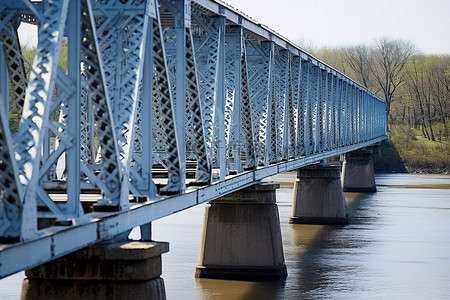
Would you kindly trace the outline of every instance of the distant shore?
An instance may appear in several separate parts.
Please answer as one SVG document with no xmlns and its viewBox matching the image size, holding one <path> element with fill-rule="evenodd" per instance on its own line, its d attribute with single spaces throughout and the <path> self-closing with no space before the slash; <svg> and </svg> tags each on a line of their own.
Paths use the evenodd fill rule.
<svg viewBox="0 0 450 300">
<path fill-rule="evenodd" d="M 375 172 L 382 173 L 412 173 L 435 174 L 450 174 L 450 146 L 447 140 L 435 141 L 430 141 L 420 135 L 414 130 L 405 126 L 395 126 L 388 134 L 389 138 L 382 142 L 378 153 L 374 153 L 374 164 Z"/>
</svg>

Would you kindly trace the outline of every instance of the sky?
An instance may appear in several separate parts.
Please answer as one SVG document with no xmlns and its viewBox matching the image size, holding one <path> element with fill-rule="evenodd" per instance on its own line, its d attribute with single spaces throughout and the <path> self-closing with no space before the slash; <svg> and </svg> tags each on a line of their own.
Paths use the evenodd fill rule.
<svg viewBox="0 0 450 300">
<path fill-rule="evenodd" d="M 222 0 L 225 2 L 292 41 L 299 42 L 305 47 L 337 46 L 373 43 L 377 39 L 384 37 L 407 40 L 413 43 L 423 54 L 450 54 L 450 0 Z"/>
<path fill-rule="evenodd" d="M 382 37 L 407 40 L 413 43 L 423 54 L 450 54 L 450 0 L 222 0 L 225 2 L 292 41 L 306 48 L 326 46 L 330 47 L 360 44 L 369 44 Z M 33 32 L 31 26 L 22 25 L 21 32 L 25 34 Z M 34 46 L 35 42 L 31 42 L 29 46 Z"/>
</svg>

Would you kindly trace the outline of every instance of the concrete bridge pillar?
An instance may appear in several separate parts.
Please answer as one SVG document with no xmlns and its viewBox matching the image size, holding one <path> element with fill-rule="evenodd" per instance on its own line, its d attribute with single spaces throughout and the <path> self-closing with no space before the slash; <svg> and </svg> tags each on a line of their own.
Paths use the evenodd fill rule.
<svg viewBox="0 0 450 300">
<path fill-rule="evenodd" d="M 376 188 L 374 172 L 373 159 L 373 154 L 372 150 L 366 149 L 361 149 L 355 151 L 344 154 L 344 160 L 342 170 L 342 184 L 344 192 L 367 192 L 369 193 L 376 192 Z"/>
<path fill-rule="evenodd" d="M 23 282 L 21 300 L 38 299 L 62 299 L 66 300 L 75 299 L 159 299 L 166 299 L 164 284 L 161 274 L 161 254 L 168 251 L 168 242 L 149 242 L 128 241 L 116 243 L 93 245 L 63 257 L 28 270 L 25 273 L 27 277 Z"/>
<path fill-rule="evenodd" d="M 252 186 L 210 202 L 205 206 L 203 234 L 198 266 L 196 270 L 196 277 L 203 278 L 235 279 L 240 280 L 283 279 L 287 277 L 287 273 L 283 251 L 279 216 L 276 204 L 276 190 L 280 184 L 264 183 Z"/>
<path fill-rule="evenodd" d="M 349 223 L 349 218 L 346 209 L 346 204 L 341 185 L 340 176 L 340 165 L 334 164 L 315 164 L 317 165 L 308 166 L 297 170 L 297 177 L 294 187 L 294 196 L 292 208 L 292 215 L 290 219 L 290 223 L 297 224 L 311 224 L 336 225 Z"/>
</svg>

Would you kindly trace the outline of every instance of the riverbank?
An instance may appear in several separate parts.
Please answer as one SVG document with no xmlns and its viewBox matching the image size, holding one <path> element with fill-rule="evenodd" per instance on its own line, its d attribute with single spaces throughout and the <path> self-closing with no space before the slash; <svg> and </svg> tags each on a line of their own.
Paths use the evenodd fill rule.
<svg viewBox="0 0 450 300">
<path fill-rule="evenodd" d="M 450 147 L 449 142 L 443 139 L 439 141 L 429 141 L 424 137 L 420 135 L 418 131 L 407 127 L 408 126 L 392 126 L 391 130 L 388 134 L 388 139 L 381 143 L 380 152 L 381 155 L 374 155 L 374 163 L 375 171 L 379 173 L 414 173 L 437 174 L 450 174 Z"/>
</svg>

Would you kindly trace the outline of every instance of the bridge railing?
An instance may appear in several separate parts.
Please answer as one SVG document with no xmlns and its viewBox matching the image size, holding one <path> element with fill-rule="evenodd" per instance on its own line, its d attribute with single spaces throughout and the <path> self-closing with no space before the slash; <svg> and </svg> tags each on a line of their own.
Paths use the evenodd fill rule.
<svg viewBox="0 0 450 300">
<path fill-rule="evenodd" d="M 222 2 L 210 0 L 134 0 L 125 1 L 59 0 L 36 2 L 3 0 L 0 4 L 1 49 L 0 54 L 0 239 L 13 242 L 34 240 L 46 233 L 42 220 L 53 220 L 53 225 L 68 225 L 84 224 L 90 220 L 88 212 L 125 211 L 131 208 L 130 195 L 143 197 L 150 201 L 161 199 L 164 195 L 183 194 L 190 188 L 224 182 L 233 175 L 310 157 L 316 159 L 362 147 L 378 142 L 385 137 L 385 102 L 345 76 L 305 52 L 287 40 Z M 17 30 L 21 22 L 38 25 L 38 43 L 33 61 L 27 61 L 20 46 Z M 98 194 L 89 210 L 81 200 L 83 193 Z M 16 116 L 20 121 L 18 133 L 11 132 L 9 123 Z M 57 65 L 63 53 L 67 53 L 67 62 Z M 157 179 L 156 174 L 168 174 Z"/>
</svg>

